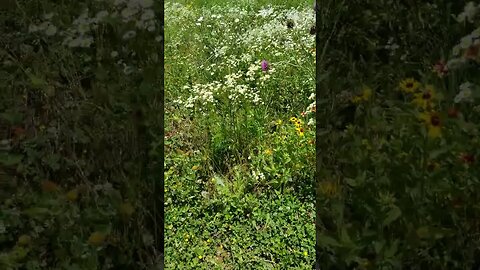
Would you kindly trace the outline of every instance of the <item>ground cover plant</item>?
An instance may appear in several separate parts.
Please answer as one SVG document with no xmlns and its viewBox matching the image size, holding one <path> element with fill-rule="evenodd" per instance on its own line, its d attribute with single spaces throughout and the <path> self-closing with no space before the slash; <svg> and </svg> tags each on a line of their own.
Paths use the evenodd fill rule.
<svg viewBox="0 0 480 270">
<path fill-rule="evenodd" d="M 315 23 L 312 3 L 308 1 L 256 3 L 245 1 L 206 1 L 202 2 L 182 1 L 168 1 L 165 6 L 165 29 L 166 169 L 166 267 L 173 269 L 311 269 L 314 259 L 314 173 L 314 127 Z"/>
<path fill-rule="evenodd" d="M 319 132 L 316 139 L 321 151 L 316 160 L 320 163 L 318 193 L 320 266 L 324 269 L 471 269 L 479 260 L 478 193 L 478 133 L 479 37 L 478 2 L 428 1 L 424 2 L 402 1 L 326 1 L 320 9 L 320 40 L 328 41 L 319 63 L 320 85 L 327 90 L 317 94 L 319 116 Z"/>
</svg>

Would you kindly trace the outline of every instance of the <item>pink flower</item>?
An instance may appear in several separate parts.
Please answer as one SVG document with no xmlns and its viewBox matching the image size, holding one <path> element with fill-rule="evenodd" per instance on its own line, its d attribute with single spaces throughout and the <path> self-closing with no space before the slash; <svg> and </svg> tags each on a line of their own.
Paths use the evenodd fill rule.
<svg viewBox="0 0 480 270">
<path fill-rule="evenodd" d="M 269 65 L 267 61 L 266 60 L 262 60 L 261 65 L 261 67 L 263 71 L 267 71 L 269 67 Z"/>
<path fill-rule="evenodd" d="M 440 60 L 433 66 L 433 71 L 440 77 L 444 77 L 448 72 L 448 68 L 445 62 L 446 61 Z"/>
</svg>

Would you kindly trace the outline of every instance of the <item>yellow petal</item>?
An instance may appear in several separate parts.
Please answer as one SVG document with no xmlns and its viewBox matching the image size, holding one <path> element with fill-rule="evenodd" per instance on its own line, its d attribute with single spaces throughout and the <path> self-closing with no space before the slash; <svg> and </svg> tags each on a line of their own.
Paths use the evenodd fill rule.
<svg viewBox="0 0 480 270">
<path fill-rule="evenodd" d="M 440 136 L 441 134 L 441 129 L 440 127 L 430 126 L 428 132 L 428 136 L 432 138 L 436 138 Z"/>
</svg>

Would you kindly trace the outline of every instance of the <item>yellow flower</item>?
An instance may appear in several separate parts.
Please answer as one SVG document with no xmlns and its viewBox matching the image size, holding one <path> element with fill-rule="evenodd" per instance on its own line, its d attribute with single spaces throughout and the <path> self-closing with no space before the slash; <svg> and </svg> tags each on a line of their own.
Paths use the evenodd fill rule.
<svg viewBox="0 0 480 270">
<path fill-rule="evenodd" d="M 436 97 L 435 91 L 433 86 L 432 85 L 428 85 L 423 92 L 418 93 L 414 94 L 414 100 L 411 102 L 416 105 L 416 106 L 425 110 L 431 108 L 433 104 L 432 103 L 432 102 Z"/>
<path fill-rule="evenodd" d="M 335 182 L 331 181 L 323 181 L 322 183 L 321 181 L 319 188 L 321 193 L 326 196 L 329 197 L 334 197 L 337 193 L 338 195 L 338 186 Z"/>
<path fill-rule="evenodd" d="M 267 149 L 266 151 L 265 149 L 265 154 L 268 155 L 272 155 L 273 151 L 271 149 Z"/>
<path fill-rule="evenodd" d="M 25 246 L 31 243 L 31 237 L 28 235 L 24 235 L 26 234 L 22 235 L 18 238 L 17 243 L 17 244 L 21 246 Z"/>
<path fill-rule="evenodd" d="M 73 202 L 77 200 L 78 198 L 78 191 L 76 189 L 72 189 L 74 190 L 70 190 L 66 195 L 66 197 L 69 201 Z"/>
<path fill-rule="evenodd" d="M 197 170 L 200 168 L 199 166 L 195 165 L 192 167 L 192 170 L 196 171 Z"/>
<path fill-rule="evenodd" d="M 308 256 L 308 252 L 306 251 L 304 251 L 303 254 L 304 256 Z"/>
<path fill-rule="evenodd" d="M 283 124 L 283 121 L 279 119 L 279 120 L 276 121 L 276 125 L 278 126 Z"/>
<path fill-rule="evenodd" d="M 105 242 L 106 236 L 104 233 L 96 231 L 91 234 L 88 240 L 88 243 L 94 246 L 99 246 L 103 244 Z"/>
<path fill-rule="evenodd" d="M 364 100 L 366 100 L 370 99 L 370 98 L 372 95 L 372 89 L 366 86 L 364 86 L 362 93 Z"/>
<path fill-rule="evenodd" d="M 412 78 L 408 78 L 402 81 L 401 81 L 399 86 L 401 90 L 402 91 L 408 93 L 412 93 L 416 91 L 420 87 L 420 83 L 414 79 Z"/>
<path fill-rule="evenodd" d="M 302 127 L 298 127 L 296 128 L 297 134 L 301 137 L 305 136 L 304 135 L 304 128 Z"/>
<path fill-rule="evenodd" d="M 207 239 L 207 243 L 210 243 L 212 240 L 211 239 Z"/>
<path fill-rule="evenodd" d="M 442 122 L 438 113 L 434 112 L 430 112 L 428 113 L 423 113 L 420 115 L 420 119 L 422 119 L 425 123 L 428 130 L 428 136 L 432 138 L 440 137 L 441 133 Z"/>
<path fill-rule="evenodd" d="M 355 104 L 357 104 L 361 102 L 362 101 L 362 97 L 360 96 L 356 96 L 352 98 L 352 102 Z"/>
<path fill-rule="evenodd" d="M 135 210 L 133 206 L 130 203 L 126 202 L 121 204 L 120 205 L 118 210 L 121 217 L 127 219 L 125 218 L 129 218 L 133 214 Z"/>
<path fill-rule="evenodd" d="M 295 117 L 291 117 L 290 120 L 291 122 L 295 123 L 298 119 Z"/>
<path fill-rule="evenodd" d="M 200 255 L 199 254 L 198 259 L 202 259 L 203 257 L 204 256 Z"/>
<path fill-rule="evenodd" d="M 372 89 L 366 86 L 364 86 L 362 90 L 361 94 L 357 95 L 352 98 L 352 102 L 356 104 L 363 102 L 365 102 L 369 100 L 372 94 Z"/>
</svg>

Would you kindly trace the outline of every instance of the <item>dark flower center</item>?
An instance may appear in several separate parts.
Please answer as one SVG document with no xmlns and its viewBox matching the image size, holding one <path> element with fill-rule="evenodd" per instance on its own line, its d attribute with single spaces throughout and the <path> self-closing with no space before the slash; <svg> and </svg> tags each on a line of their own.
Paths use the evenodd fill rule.
<svg viewBox="0 0 480 270">
<path fill-rule="evenodd" d="M 427 92 L 423 93 L 423 94 L 422 98 L 426 100 L 430 99 L 431 97 L 431 93 L 430 92 Z"/>
<path fill-rule="evenodd" d="M 458 112 L 455 108 L 454 108 L 450 108 L 448 112 L 449 117 L 455 118 L 456 116 L 457 118 Z"/>
<path fill-rule="evenodd" d="M 432 115 L 434 116 L 431 116 L 430 121 L 433 126 L 439 126 L 440 124 L 440 117 L 436 115 Z"/>
<path fill-rule="evenodd" d="M 474 162 L 475 160 L 475 156 L 473 154 L 463 153 L 462 152 L 461 156 L 460 156 L 463 161 L 463 162 L 467 163 L 471 163 L 470 164 Z"/>
<path fill-rule="evenodd" d="M 414 84 L 412 82 L 408 82 L 406 85 L 407 88 L 413 88 Z"/>
</svg>

